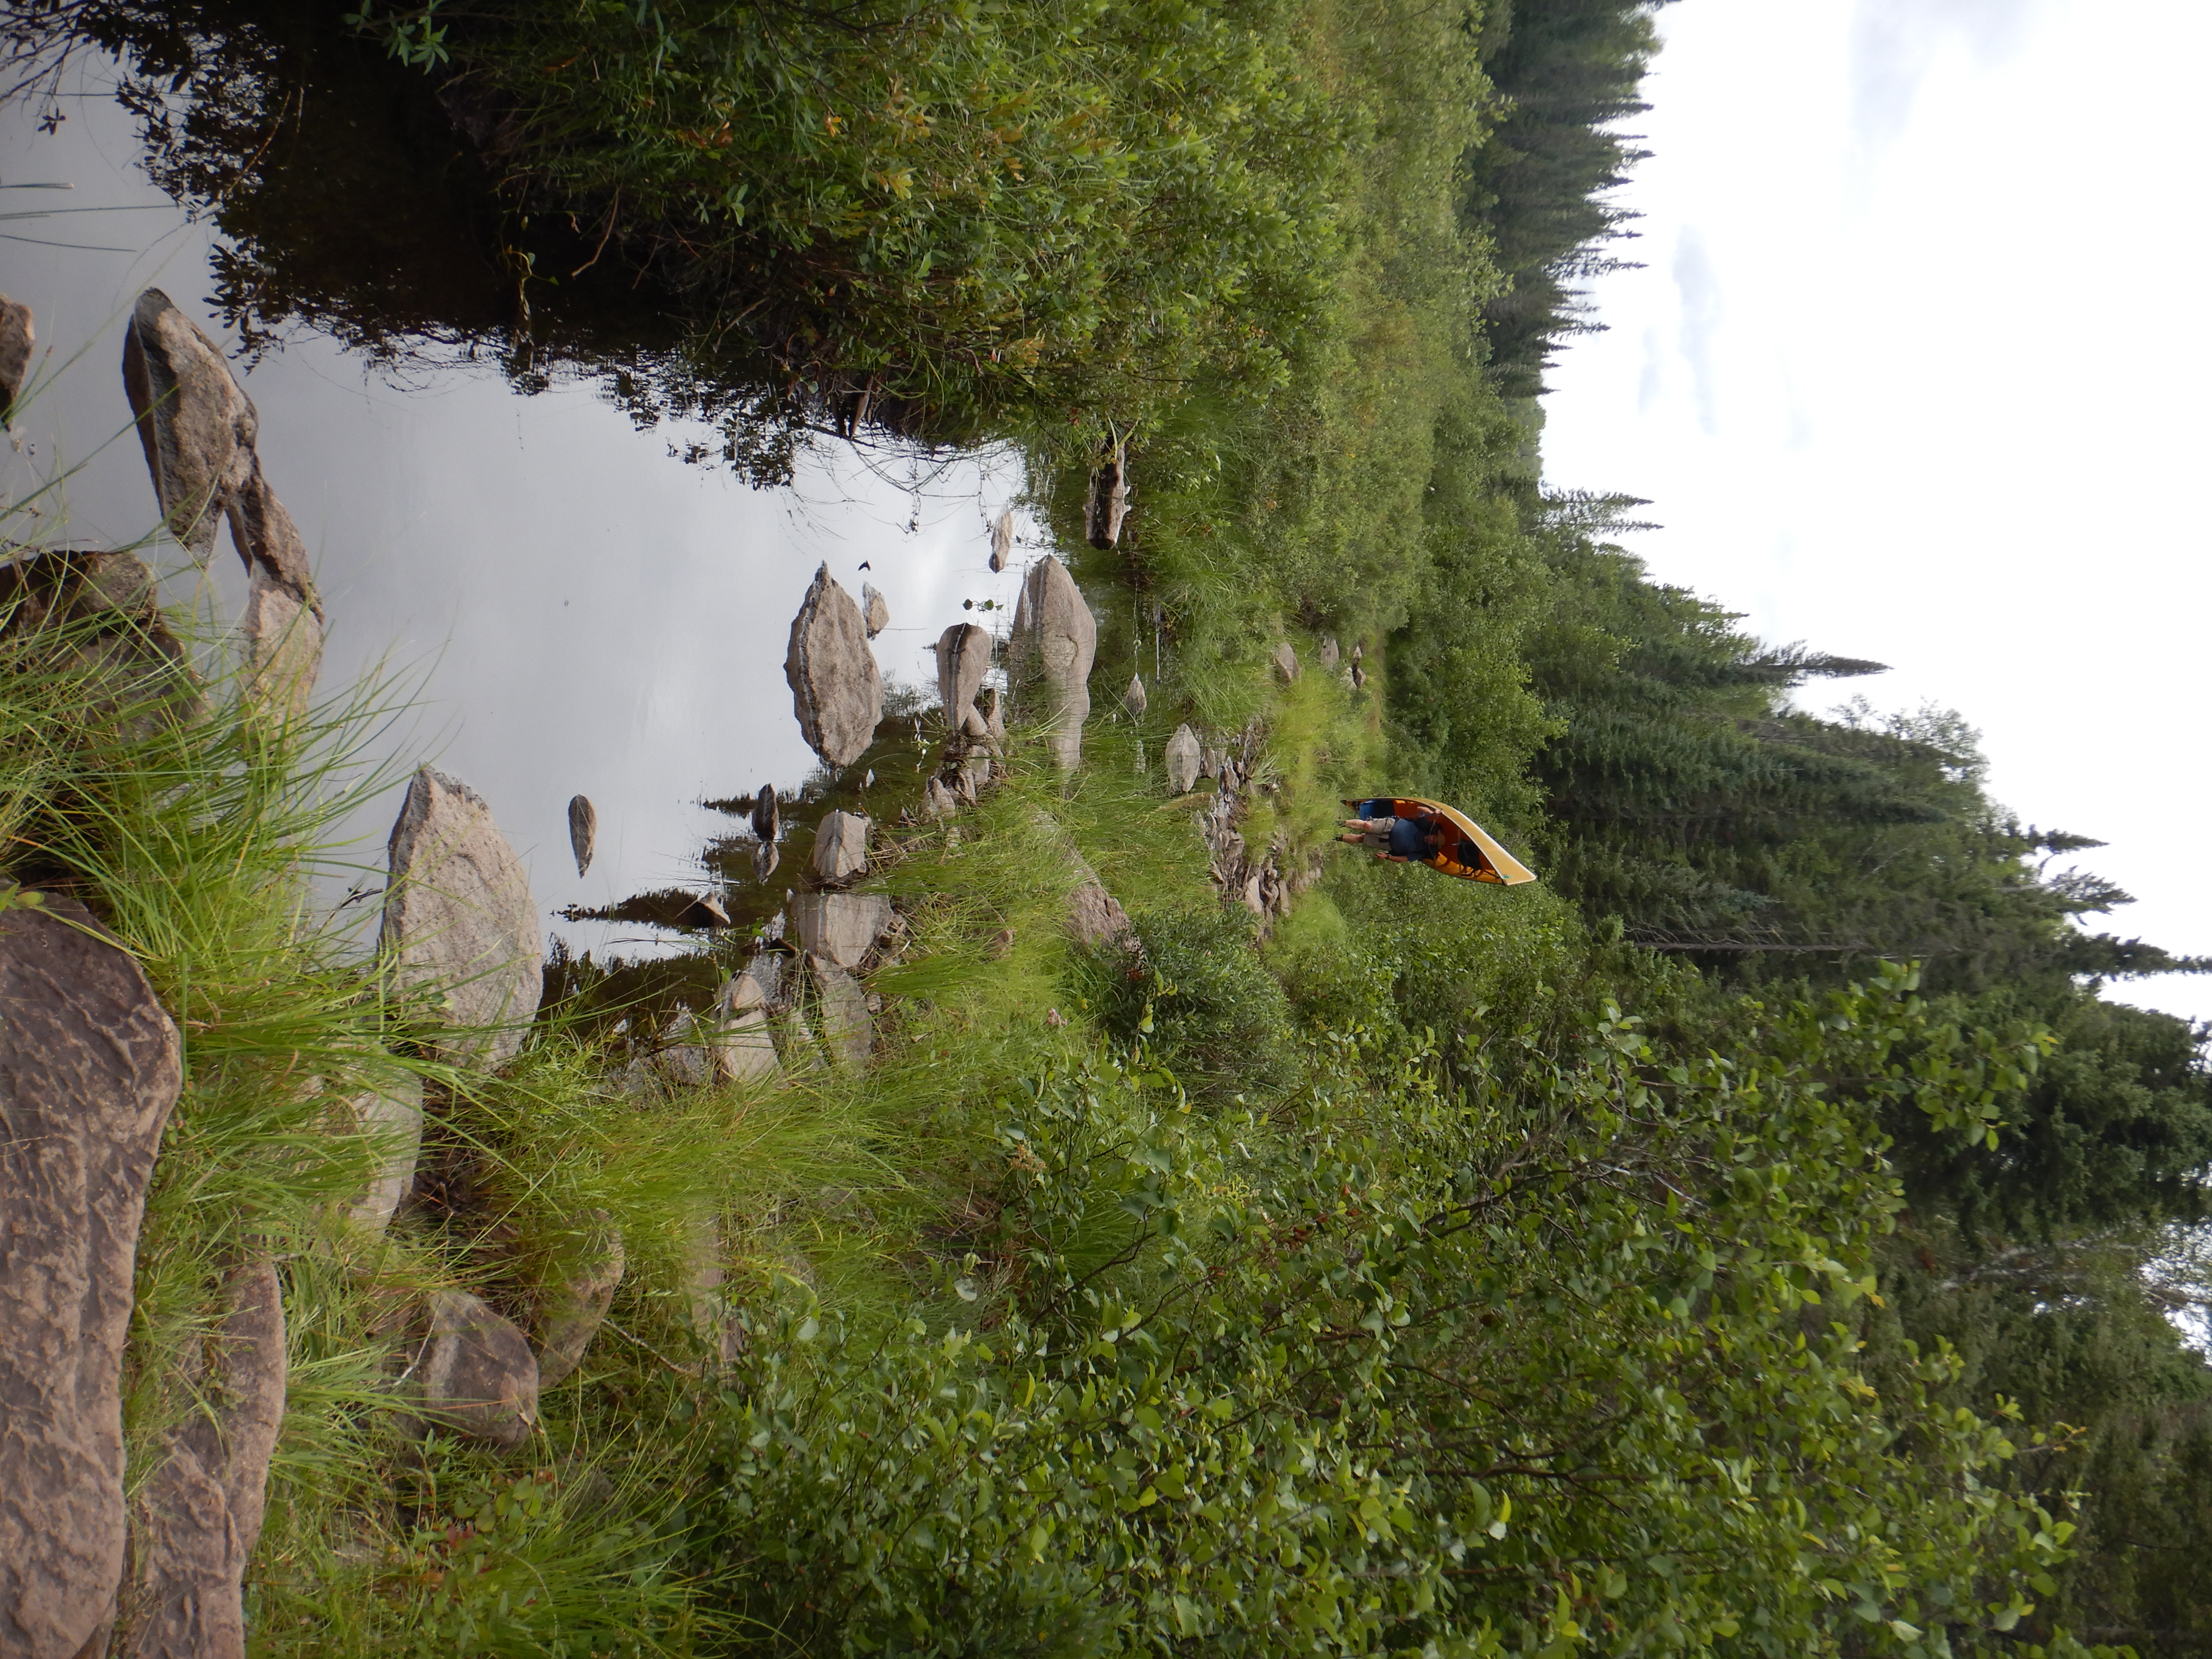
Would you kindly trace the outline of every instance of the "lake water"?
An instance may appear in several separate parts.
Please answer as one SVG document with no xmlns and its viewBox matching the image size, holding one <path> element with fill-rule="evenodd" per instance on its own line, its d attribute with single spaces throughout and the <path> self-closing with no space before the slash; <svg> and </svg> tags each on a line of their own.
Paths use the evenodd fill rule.
<svg viewBox="0 0 2212 1659">
<path fill-rule="evenodd" d="M 887 684 L 933 686 L 933 641 L 954 621 L 1004 622 L 1024 562 L 1043 544 L 1037 527 L 1017 509 L 1020 554 L 1000 576 L 988 571 L 988 525 L 1022 489 L 1022 467 L 1011 452 L 951 456 L 824 440 L 785 488 L 756 490 L 723 467 L 684 463 L 676 452 L 715 435 L 702 424 L 668 421 L 641 431 L 592 385 L 572 381 L 522 396 L 497 368 L 447 350 L 386 366 L 304 326 L 241 373 L 260 413 L 264 467 L 308 541 L 331 630 L 320 686 L 325 696 L 378 672 L 415 688 L 412 709 L 376 743 L 376 757 L 406 765 L 428 759 L 478 789 L 526 863 L 547 925 L 575 951 L 646 955 L 678 942 L 635 925 L 562 921 L 558 912 L 668 886 L 705 887 L 702 846 L 735 826 L 700 802 L 797 785 L 817 764 L 799 735 L 782 669 L 790 623 L 819 564 L 855 596 L 868 580 L 887 595 L 892 622 L 875 647 Z M 33 309 L 46 389 L 16 424 L 21 451 L 6 457 L 10 491 L 66 466 L 67 541 L 79 546 L 136 542 L 159 518 L 120 380 L 123 324 L 138 292 L 156 285 L 218 339 L 210 225 L 193 222 L 142 173 L 137 124 L 111 97 L 111 70 L 74 69 L 58 104 L 68 118 L 50 135 L 22 104 L 0 109 L 0 289 Z M 580 792 L 599 808 L 598 856 L 580 880 L 569 855 L 565 804 Z M 363 864 L 377 866 L 399 793 L 391 788 L 347 825 Z M 236 617 L 246 584 L 225 532 L 205 578 L 223 615 Z M 183 551 L 164 540 L 152 561 L 181 566 Z M 195 577 L 185 571 L 171 591 L 189 598 Z"/>
</svg>

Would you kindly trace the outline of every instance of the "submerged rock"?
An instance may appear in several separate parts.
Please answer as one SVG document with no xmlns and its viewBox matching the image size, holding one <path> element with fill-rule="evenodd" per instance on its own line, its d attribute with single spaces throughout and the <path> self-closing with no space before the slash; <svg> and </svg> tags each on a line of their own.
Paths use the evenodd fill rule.
<svg viewBox="0 0 2212 1659">
<path fill-rule="evenodd" d="M 816 876 L 826 883 L 842 882 L 866 872 L 867 866 L 867 842 L 871 825 L 868 817 L 835 810 L 823 817 L 816 833 L 813 861 Z"/>
<path fill-rule="evenodd" d="M 1002 511 L 993 525 L 989 568 L 994 574 L 1003 573 L 1010 559 L 1014 540 L 1014 520 L 1012 510 L 1008 508 Z"/>
<path fill-rule="evenodd" d="M 133 1306 L 135 1252 L 153 1160 L 181 1083 L 178 1033 L 135 960 L 102 936 L 91 915 L 72 901 L 51 896 L 37 908 L 18 902 L 0 913 L 0 1398 L 7 1425 L 0 1437 L 0 1652 L 62 1659 L 100 1650 L 124 1573 L 126 1522 L 120 1383 L 124 1347 Z"/>
<path fill-rule="evenodd" d="M 540 1334 L 538 1359 L 538 1384 L 540 1390 L 557 1385 L 574 1372 L 606 1317 L 625 1270 L 626 1260 L 622 1235 L 605 1210 L 593 1210 L 557 1256 L 552 1281 L 540 1295 Z"/>
<path fill-rule="evenodd" d="M 436 1043 L 449 1060 L 496 1066 L 517 1052 L 542 992 L 538 913 L 520 862 L 493 821 L 488 803 L 459 781 L 425 765 L 412 780 L 389 842 L 389 871 L 380 943 L 393 962 L 396 980 L 404 993 L 443 996 L 443 1025 L 467 1029 L 441 1033 Z"/>
<path fill-rule="evenodd" d="M 270 1257 L 260 1254 L 235 1265 L 225 1278 L 223 1316 L 211 1365 L 204 1346 L 186 1347 L 179 1357 L 182 1376 L 173 1377 L 198 1397 L 161 1441 L 159 1461 L 134 1504 L 131 1530 L 132 1614 L 121 1652 L 128 1659 L 242 1659 L 246 1649 L 241 1577 L 263 1524 L 269 1466 L 280 1429 L 285 1401 L 286 1341 L 278 1278 Z"/>
<path fill-rule="evenodd" d="M 890 899 L 880 893 L 813 893 L 797 894 L 791 902 L 791 921 L 802 950 L 843 969 L 856 969 L 893 920 Z"/>
<path fill-rule="evenodd" d="M 1057 559 L 1048 556 L 1030 568 L 1024 578 L 1013 626 L 1012 651 L 1021 677 L 1038 683 L 1048 724 L 1048 738 L 1056 762 L 1063 769 L 1073 769 L 1080 761 L 1083 725 L 1091 709 L 1087 680 L 1096 649 L 1097 623 L 1076 583 Z"/>
<path fill-rule="evenodd" d="M 958 731 L 971 709 L 990 666 L 992 640 L 988 631 L 976 624 L 954 624 L 945 630 L 935 647 L 938 667 L 938 688 L 947 730 Z"/>
<path fill-rule="evenodd" d="M 890 615 L 887 599 L 871 584 L 862 583 L 861 611 L 866 636 L 871 641 L 887 627 Z"/>
<path fill-rule="evenodd" d="M 14 407 L 28 380 L 35 336 L 30 307 L 0 293 L 0 424 L 11 420 Z"/>
<path fill-rule="evenodd" d="M 791 629 L 785 669 L 802 734 L 827 765 L 838 769 L 850 764 L 867 749 L 882 714 L 882 687 L 861 615 L 850 596 L 830 578 L 826 562 L 820 567 Z"/>
<path fill-rule="evenodd" d="M 1184 724 L 1178 726 L 1166 745 L 1164 760 L 1170 791 L 1177 794 L 1187 793 L 1194 788 L 1201 774 L 1202 749 L 1199 738 L 1190 726 Z"/>
<path fill-rule="evenodd" d="M 500 1449 L 511 1449 L 526 1442 L 538 1418 L 538 1364 L 523 1332 L 475 1295 L 456 1290 L 434 1292 L 429 1299 L 429 1333 L 418 1363 L 422 1415 L 431 1425 Z"/>
<path fill-rule="evenodd" d="M 586 873 L 595 850 L 597 820 L 596 810 L 587 797 L 580 793 L 571 798 L 567 811 L 569 836 L 578 877 L 581 878 Z"/>
</svg>

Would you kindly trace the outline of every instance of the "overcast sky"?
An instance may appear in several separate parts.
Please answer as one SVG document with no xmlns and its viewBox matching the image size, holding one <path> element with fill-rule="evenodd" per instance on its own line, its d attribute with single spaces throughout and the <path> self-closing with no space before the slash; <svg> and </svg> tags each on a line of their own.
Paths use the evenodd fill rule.
<svg viewBox="0 0 2212 1659">
<path fill-rule="evenodd" d="M 2212 57 L 2212 6 L 2203 0 L 1682 0 L 1659 14 L 1665 42 L 1635 128 L 1650 151 L 1621 198 L 1645 216 L 1625 252 L 1645 267 L 1600 279 L 1594 297 L 1607 332 L 1575 343 L 1551 378 L 1545 453 L 1551 483 L 1645 495 L 1663 529 L 1626 538 L 1659 577 L 1723 600 L 1761 635 L 1893 664 L 1887 676 L 1812 685 L 1802 700 L 1820 709 L 1861 691 L 1880 708 L 1954 707 L 1983 732 L 1994 796 L 2028 821 L 2108 841 L 2079 860 L 2138 897 L 2100 925 L 2188 953 L 2212 954 L 2212 895 L 2202 864 L 2207 787 L 2197 750 L 2212 532 L 2196 495 L 2205 473 L 2212 318 L 2192 295 L 2202 281 L 2202 64 Z M 2121 982 L 2113 995 L 2199 1018 L 2212 1018 L 2212 976 Z"/>
</svg>

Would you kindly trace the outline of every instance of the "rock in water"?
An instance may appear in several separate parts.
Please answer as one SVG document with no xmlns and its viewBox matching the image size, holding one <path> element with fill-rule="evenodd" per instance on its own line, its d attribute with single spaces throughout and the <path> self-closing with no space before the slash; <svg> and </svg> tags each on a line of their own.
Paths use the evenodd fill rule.
<svg viewBox="0 0 2212 1659">
<path fill-rule="evenodd" d="M 1148 707 L 1148 697 L 1139 675 L 1133 674 L 1122 700 L 1124 708 L 1133 720 L 1141 720 Z"/>
<path fill-rule="evenodd" d="M 0 424 L 5 424 L 12 418 L 13 408 L 28 379 L 35 337 L 30 307 L 0 294 Z"/>
<path fill-rule="evenodd" d="M 860 815 L 836 811 L 825 815 L 817 831 L 813 861 L 816 875 L 825 883 L 837 883 L 866 872 L 867 866 L 867 841 L 871 821 Z"/>
<path fill-rule="evenodd" d="M 865 1068 L 872 1052 L 872 1024 L 863 992 L 849 973 L 837 964 L 810 952 L 806 959 L 807 972 L 816 988 L 823 1039 L 838 1067 L 852 1072 Z"/>
<path fill-rule="evenodd" d="M 785 668 L 802 735 L 829 767 L 841 769 L 852 763 L 866 750 L 881 716 L 882 690 L 878 671 L 866 642 L 866 632 L 860 610 L 843 589 L 830 580 L 825 562 L 820 567 L 791 629 Z"/>
<path fill-rule="evenodd" d="M 1273 655 L 1273 664 L 1285 684 L 1296 681 L 1300 677 L 1301 666 L 1294 648 L 1288 641 L 1279 642 Z"/>
<path fill-rule="evenodd" d="M 1034 678 L 1042 686 L 1054 757 L 1063 769 L 1073 768 L 1080 761 L 1083 724 L 1091 708 L 1087 681 L 1096 648 L 1097 623 L 1073 578 L 1057 559 L 1048 556 L 1030 568 L 1024 578 L 1013 627 L 1012 644 L 1017 669 L 1025 678 Z"/>
<path fill-rule="evenodd" d="M 763 785 L 758 793 L 751 815 L 750 823 L 756 839 L 772 843 L 780 838 L 780 811 L 778 799 L 773 786 Z"/>
<path fill-rule="evenodd" d="M 368 1143 L 374 1171 L 362 1190 L 339 1205 L 339 1215 L 359 1237 L 370 1241 L 380 1237 L 411 1184 L 419 1156 L 422 1119 L 422 1086 L 420 1076 L 412 1072 L 396 1072 L 388 1083 L 343 1101 L 333 1115 L 332 1127 L 336 1133 L 357 1136 Z"/>
<path fill-rule="evenodd" d="M 313 690 L 326 624 L 309 572 L 304 540 L 264 476 L 258 455 L 258 412 L 216 343 L 156 288 L 141 294 L 126 331 L 123 375 L 161 511 L 173 535 L 203 562 L 212 550 L 218 514 L 228 515 L 234 544 L 249 574 L 249 592 L 241 632 L 258 694 L 273 706 L 300 711 Z"/>
<path fill-rule="evenodd" d="M 938 687 L 947 731 L 960 731 L 965 714 L 974 708 L 975 699 L 989 669 L 992 642 L 988 631 L 971 623 L 946 628 L 935 647 L 938 667 Z"/>
<path fill-rule="evenodd" d="M 244 485 L 250 470 L 249 453 L 258 431 L 258 418 L 219 347 L 158 289 L 149 288 L 137 298 L 125 337 L 125 384 L 163 516 L 171 532 L 197 559 L 205 562 L 231 495 Z"/>
<path fill-rule="evenodd" d="M 887 627 L 890 614 L 887 599 L 871 584 L 864 583 L 862 589 L 861 610 L 867 638 L 872 641 Z"/>
<path fill-rule="evenodd" d="M 468 1029 L 441 1034 L 438 1042 L 447 1058 L 461 1062 L 498 1066 L 517 1052 L 542 992 L 538 913 L 522 866 L 492 819 L 488 803 L 459 781 L 425 765 L 414 776 L 391 836 L 380 947 L 391 957 L 401 991 L 445 996 L 443 1025 Z"/>
<path fill-rule="evenodd" d="M 0 1436 L 0 1653 L 55 1659 L 100 1651 L 123 1575 L 126 1526 L 119 1372 L 132 1306 L 135 1255 L 148 1177 L 181 1080 L 178 1034 L 134 959 L 101 937 L 91 915 L 70 900 L 49 896 L 40 908 L 17 904 L 0 913 L 0 1398 L 7 1428 Z"/>
<path fill-rule="evenodd" d="M 845 969 L 857 969 L 876 941 L 892 922 L 890 899 L 880 893 L 815 893 L 797 894 L 792 901 L 791 920 L 803 950 Z"/>
<path fill-rule="evenodd" d="M 989 568 L 994 574 L 1003 573 L 1010 559 L 1014 540 L 1014 520 L 1012 509 L 1002 510 L 992 528 Z"/>
<path fill-rule="evenodd" d="M 571 798 L 567 809 L 570 840 L 578 877 L 581 878 L 586 873 L 594 853 L 597 820 L 595 808 L 588 798 L 580 793 Z"/>
<path fill-rule="evenodd" d="M 780 852 L 776 842 L 770 840 L 757 842 L 752 850 L 751 861 L 756 880 L 765 884 L 780 865 Z"/>
<path fill-rule="evenodd" d="M 526 1441 L 538 1418 L 538 1366 L 525 1334 L 480 1299 L 465 1291 L 434 1291 L 429 1299 L 429 1332 L 419 1364 L 422 1415 L 434 1425 L 501 1449 L 514 1449 Z"/>
<path fill-rule="evenodd" d="M 572 1375 L 607 1315 L 625 1270 L 626 1260 L 621 1232 L 604 1210 L 593 1210 L 556 1256 L 552 1281 L 541 1295 L 540 1339 L 538 1360 L 539 1389 L 553 1387 Z"/>
<path fill-rule="evenodd" d="M 161 1439 L 161 1459 L 135 1503 L 132 1519 L 133 1612 L 122 1653 L 128 1659 L 242 1659 L 246 1649 L 240 1578 L 264 1520 L 268 1468 L 285 1404 L 286 1342 L 279 1283 L 272 1261 L 265 1255 L 246 1259 L 225 1277 L 225 1309 L 212 1376 L 204 1348 L 185 1351 L 182 1381 L 202 1400 Z"/>
<path fill-rule="evenodd" d="M 1200 774 L 1202 750 L 1199 738 L 1188 724 L 1180 725 L 1166 745 L 1164 759 L 1170 791 L 1177 794 L 1187 793 L 1195 787 Z"/>
</svg>

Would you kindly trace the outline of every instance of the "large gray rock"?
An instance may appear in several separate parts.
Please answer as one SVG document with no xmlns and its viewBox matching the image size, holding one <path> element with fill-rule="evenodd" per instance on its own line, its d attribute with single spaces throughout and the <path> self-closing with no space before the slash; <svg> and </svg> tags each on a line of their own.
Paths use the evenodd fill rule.
<svg viewBox="0 0 2212 1659">
<path fill-rule="evenodd" d="M 1056 558 L 1048 556 L 1031 567 L 1024 578 L 1013 625 L 1012 651 L 1018 677 L 1039 686 L 1054 759 L 1064 769 L 1073 769 L 1080 760 L 1083 724 L 1091 708 L 1087 681 L 1096 651 L 1097 623 L 1076 583 Z"/>
<path fill-rule="evenodd" d="M 1133 720 L 1141 720 L 1148 709 L 1148 696 L 1139 674 L 1133 674 L 1122 698 L 1123 708 Z"/>
<path fill-rule="evenodd" d="M 173 536 L 203 562 L 212 550 L 218 517 L 228 516 L 234 544 L 249 574 L 249 592 L 240 632 L 256 693 L 272 708 L 303 709 L 319 671 L 326 622 L 313 585 L 304 539 L 264 477 L 257 451 L 258 413 L 217 345 L 156 288 L 140 295 L 125 337 L 124 379 L 161 509 Z"/>
<path fill-rule="evenodd" d="M 1317 655 L 1322 666 L 1326 671 L 1334 672 L 1340 663 L 1340 647 L 1334 635 L 1322 635 L 1319 641 Z"/>
<path fill-rule="evenodd" d="M 422 1121 L 422 1083 L 417 1073 L 396 1069 L 376 1087 L 339 1101 L 331 1117 L 336 1133 L 361 1137 L 373 1162 L 373 1172 L 362 1189 L 339 1204 L 339 1214 L 356 1237 L 370 1242 L 381 1237 L 411 1184 L 420 1152 Z"/>
<path fill-rule="evenodd" d="M 988 568 L 994 574 L 1003 573 L 1011 557 L 1014 541 L 1014 520 L 1012 509 L 1003 509 L 994 524 L 991 535 L 991 548 Z"/>
<path fill-rule="evenodd" d="M 429 1332 L 417 1364 L 422 1415 L 432 1425 L 500 1449 L 514 1449 L 527 1440 L 538 1417 L 538 1365 L 525 1333 L 472 1294 L 457 1291 L 434 1291 L 429 1299 Z"/>
<path fill-rule="evenodd" d="M 554 1387 L 572 1375 L 608 1314 L 627 1265 L 622 1235 L 605 1212 L 594 1209 L 576 1228 L 556 1255 L 549 1284 L 540 1295 L 540 1336 L 538 1361 L 539 1389 Z"/>
<path fill-rule="evenodd" d="M 1127 508 L 1129 489 L 1125 448 L 1118 443 L 1111 453 L 1091 475 L 1087 520 L 1087 538 L 1091 547 L 1109 550 L 1116 545 Z"/>
<path fill-rule="evenodd" d="M 870 819 L 861 815 L 834 811 L 825 815 L 817 829 L 814 845 L 813 865 L 817 877 L 826 883 L 839 883 L 866 872 Z"/>
<path fill-rule="evenodd" d="M 148 1177 L 181 1079 L 178 1035 L 135 960 L 98 936 L 92 916 L 72 901 L 50 896 L 40 909 L 18 904 L 0 912 L 0 1653 L 33 1659 L 73 1659 L 106 1629 L 123 1576 L 126 1526 L 119 1371 L 132 1307 L 135 1255 Z"/>
<path fill-rule="evenodd" d="M 857 1071 L 866 1067 L 873 1045 L 872 1024 L 865 993 L 849 973 L 834 963 L 811 953 L 806 959 L 807 972 L 814 986 L 822 1038 L 840 1070 Z"/>
<path fill-rule="evenodd" d="M 1287 640 L 1279 643 L 1272 656 L 1272 662 L 1278 673 L 1286 684 L 1296 681 L 1300 676 L 1301 665 L 1294 647 Z"/>
<path fill-rule="evenodd" d="M 572 798 L 566 809 L 572 848 L 578 878 L 585 876 L 592 861 L 595 848 L 597 820 L 596 809 L 587 797 L 579 793 Z"/>
<path fill-rule="evenodd" d="M 28 379 L 35 336 L 30 307 L 0 293 L 0 423 L 5 423 L 12 416 L 13 408 Z"/>
<path fill-rule="evenodd" d="M 791 921 L 802 950 L 846 969 L 856 969 L 893 920 L 890 898 L 880 893 L 818 892 L 795 895 L 791 904 Z"/>
<path fill-rule="evenodd" d="M 871 641 L 888 626 L 890 614 L 887 599 L 871 584 L 863 583 L 860 605 L 866 635 Z"/>
<path fill-rule="evenodd" d="M 974 623 L 952 625 L 945 630 L 935 647 L 938 668 L 938 687 L 947 731 L 959 731 L 968 714 L 974 710 L 975 701 L 990 666 L 992 640 L 988 631 Z"/>
<path fill-rule="evenodd" d="M 1192 791 L 1201 775 L 1202 748 L 1197 735 L 1188 724 L 1180 725 L 1165 746 L 1164 758 L 1169 784 L 1172 792 L 1180 794 Z"/>
<path fill-rule="evenodd" d="M 185 1348 L 181 1357 L 182 1375 L 171 1379 L 191 1396 L 173 1403 L 184 1419 L 161 1437 L 160 1459 L 132 1507 L 131 1615 L 120 1652 L 129 1659 L 242 1659 L 246 1646 L 240 1579 L 264 1522 L 268 1467 L 280 1431 L 285 1399 L 286 1342 L 279 1280 L 269 1256 L 246 1258 L 225 1276 L 225 1309 L 212 1366 L 203 1348 Z"/>
<path fill-rule="evenodd" d="M 205 562 L 231 495 L 246 483 L 258 420 L 220 348 L 159 289 L 149 288 L 139 295 L 125 333 L 123 376 L 161 513 L 170 532 L 197 559 Z"/>
<path fill-rule="evenodd" d="M 402 991 L 419 996 L 442 995 L 446 1004 L 439 1024 L 469 1029 L 440 1035 L 437 1045 L 447 1059 L 496 1066 L 517 1052 L 542 992 L 538 911 L 520 862 L 494 822 L 487 802 L 460 781 L 425 765 L 415 775 L 392 833 L 381 938 Z"/>
<path fill-rule="evenodd" d="M 1134 930 L 1123 908 L 1114 899 L 1096 873 L 1085 866 L 1081 879 L 1069 896 L 1067 916 L 1069 932 L 1080 945 L 1132 949 L 1137 943 Z"/>
<path fill-rule="evenodd" d="M 866 750 L 882 714 L 882 687 L 877 665 L 869 650 L 864 618 L 850 596 L 830 578 L 826 562 L 820 567 L 791 629 L 785 668 L 802 735 L 828 766 L 838 769 L 849 765 Z"/>
</svg>

